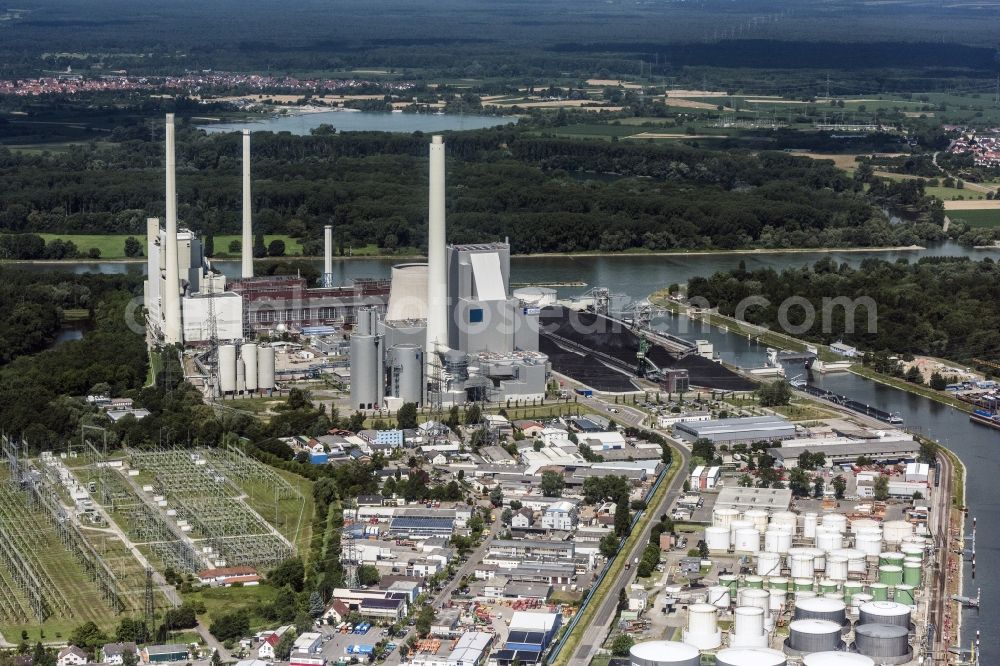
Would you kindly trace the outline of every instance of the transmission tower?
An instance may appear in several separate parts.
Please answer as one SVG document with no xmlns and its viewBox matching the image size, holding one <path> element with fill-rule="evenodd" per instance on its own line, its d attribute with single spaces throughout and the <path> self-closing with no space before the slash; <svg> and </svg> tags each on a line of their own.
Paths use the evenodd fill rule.
<svg viewBox="0 0 1000 666">
<path fill-rule="evenodd" d="M 208 317 L 209 331 L 209 352 L 207 360 L 207 364 L 210 370 L 209 383 L 210 398 L 213 402 L 220 391 L 220 375 L 218 365 L 218 328 L 217 315 L 215 305 L 215 298 L 214 287 L 209 287 Z"/>
</svg>

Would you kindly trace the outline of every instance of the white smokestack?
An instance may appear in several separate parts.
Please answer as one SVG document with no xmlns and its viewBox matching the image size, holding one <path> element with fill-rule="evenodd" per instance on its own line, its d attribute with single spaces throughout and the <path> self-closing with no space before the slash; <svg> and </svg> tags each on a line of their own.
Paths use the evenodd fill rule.
<svg viewBox="0 0 1000 666">
<path fill-rule="evenodd" d="M 428 230 L 428 283 L 426 345 L 426 355 L 428 366 L 428 377 L 434 376 L 430 367 L 434 362 L 435 352 L 447 348 L 448 338 L 447 282 L 446 253 L 445 188 L 445 147 L 441 135 L 434 135 L 429 150 L 429 197 Z"/>
<path fill-rule="evenodd" d="M 253 248 L 252 215 L 250 163 L 250 129 L 244 129 L 242 133 L 242 183 L 243 187 L 242 196 L 242 222 L 241 277 L 246 278 L 253 277 L 254 272 L 253 265 Z"/>
<path fill-rule="evenodd" d="M 332 225 L 326 225 L 324 228 L 324 274 L 323 278 L 324 286 L 332 286 L 333 245 Z"/>
<path fill-rule="evenodd" d="M 181 285 L 179 277 L 178 262 L 176 180 L 175 137 L 174 114 L 169 112 L 166 116 L 166 180 L 165 287 L 165 293 L 162 295 L 165 321 L 164 332 L 165 341 L 169 344 L 182 342 L 180 294 Z"/>
</svg>

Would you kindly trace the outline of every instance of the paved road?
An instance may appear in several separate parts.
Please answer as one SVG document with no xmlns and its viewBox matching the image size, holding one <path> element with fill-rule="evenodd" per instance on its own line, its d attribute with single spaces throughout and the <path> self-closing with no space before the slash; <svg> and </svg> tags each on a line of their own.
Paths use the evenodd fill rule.
<svg viewBox="0 0 1000 666">
<path fill-rule="evenodd" d="M 944 455 L 938 455 L 938 463 L 940 470 L 940 485 L 935 491 L 935 500 L 930 517 L 930 530 L 934 540 L 934 551 L 933 558 L 937 568 L 935 585 L 931 592 L 933 596 L 928 606 L 928 620 L 935 628 L 935 639 L 933 648 L 935 657 L 934 663 L 947 663 L 948 640 L 942 640 L 942 626 L 949 603 L 947 568 L 952 546 L 950 535 L 950 525 L 953 465 L 950 459 Z"/>
<path fill-rule="evenodd" d="M 570 660 L 570 664 L 589 664 L 597 652 L 610 630 L 618 602 L 618 591 L 632 583 L 636 573 L 636 566 L 627 569 L 622 568 L 613 581 L 606 579 L 601 586 L 607 591 L 590 624 L 584 627 L 578 626 L 575 630 L 584 632 L 576 652 Z M 658 506 L 647 509 L 653 517 L 666 513 L 672 501 L 678 494 L 686 476 L 683 472 L 687 470 L 690 454 L 687 450 L 681 447 L 673 447 L 674 456 L 679 458 L 681 473 L 675 474 Z M 649 520 L 645 525 L 640 536 L 636 541 L 631 552 L 627 553 L 628 560 L 632 561 L 639 556 L 647 544 L 654 520 Z"/>
<path fill-rule="evenodd" d="M 612 419 L 617 423 L 621 425 L 635 427 L 642 427 L 646 419 L 649 415 L 641 410 L 625 405 L 616 405 L 597 397 L 589 398 L 580 396 L 577 401 L 594 410 L 607 418 Z"/>
</svg>

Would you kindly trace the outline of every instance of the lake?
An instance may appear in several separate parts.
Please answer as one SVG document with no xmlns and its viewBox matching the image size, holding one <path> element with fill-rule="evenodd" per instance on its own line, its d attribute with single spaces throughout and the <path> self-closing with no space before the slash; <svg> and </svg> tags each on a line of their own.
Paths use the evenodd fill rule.
<svg viewBox="0 0 1000 666">
<path fill-rule="evenodd" d="M 351 111 L 328 111 L 311 113 L 299 113 L 274 116 L 259 120 L 198 125 L 198 128 L 210 133 L 237 132 L 247 129 L 254 131 L 289 132 L 295 135 L 309 135 L 311 131 L 324 124 L 330 125 L 340 132 L 349 131 L 371 131 L 401 133 L 423 132 L 427 133 L 483 129 L 517 122 L 518 118 L 514 116 L 487 116 L 456 114 L 429 114 Z"/>
</svg>

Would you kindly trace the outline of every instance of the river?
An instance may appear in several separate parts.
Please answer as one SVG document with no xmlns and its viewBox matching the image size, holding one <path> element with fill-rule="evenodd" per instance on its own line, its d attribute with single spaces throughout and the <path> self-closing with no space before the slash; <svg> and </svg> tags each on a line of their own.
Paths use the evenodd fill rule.
<svg viewBox="0 0 1000 666">
<path fill-rule="evenodd" d="M 325 124 L 334 127 L 338 132 L 349 131 L 372 131 L 402 133 L 423 132 L 428 133 L 448 131 L 473 130 L 488 128 L 517 122 L 518 118 L 514 116 L 500 116 L 453 114 L 429 114 L 386 112 L 341 111 L 320 112 L 277 115 L 258 120 L 204 124 L 197 127 L 210 133 L 237 132 L 247 129 L 254 131 L 289 132 L 294 135 L 309 135 L 313 129 Z"/>
<path fill-rule="evenodd" d="M 965 567 L 965 593 L 975 596 L 977 586 L 982 588 L 984 604 L 981 612 L 964 611 L 963 635 L 967 641 L 979 630 L 983 630 L 982 664 L 1000 664 L 1000 642 L 990 637 L 1000 622 L 1000 608 L 991 600 L 1000 597 L 1000 580 L 985 572 L 1000 570 L 1000 521 L 997 517 L 998 499 L 993 485 L 1000 476 L 1000 432 L 971 423 L 966 414 L 930 400 L 888 387 L 850 373 L 812 376 L 813 383 L 902 416 L 907 426 L 935 439 L 957 453 L 969 470 L 966 489 L 970 515 L 978 517 L 977 566 L 985 574 L 972 581 L 971 566 Z M 923 256 L 963 256 L 1000 259 L 1000 249 L 975 250 L 947 243 L 921 251 L 892 251 L 719 254 L 694 254 L 678 256 L 629 255 L 564 257 L 516 257 L 512 259 L 512 282 L 531 283 L 585 281 L 585 287 L 558 288 L 561 296 L 579 295 L 596 286 L 605 286 L 636 301 L 669 284 L 737 267 L 742 260 L 749 269 L 768 266 L 777 270 L 810 264 L 825 256 L 855 266 L 867 258 L 915 260 Z M 743 367 L 763 365 L 767 348 L 738 335 L 700 326 L 685 336 L 710 340 L 724 361 Z M 334 261 L 334 281 L 340 284 L 357 277 L 388 277 L 392 265 L 406 260 L 377 258 Z M 97 263 L 71 265 L 75 272 L 98 271 L 116 273 L 131 270 L 145 271 L 145 264 Z M 238 272 L 238 262 L 216 262 L 216 266 L 229 276 Z M 675 331 L 682 320 L 669 316 L 657 322 Z M 52 264 L 31 264 L 30 270 L 51 270 Z M 313 264 L 322 271 L 320 259 Z"/>
</svg>

